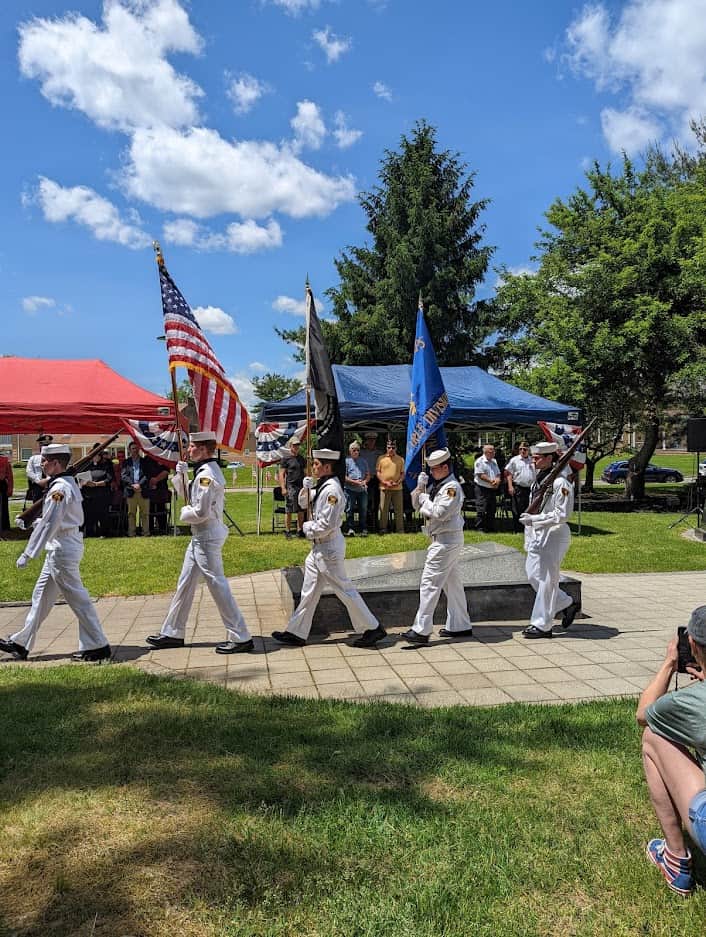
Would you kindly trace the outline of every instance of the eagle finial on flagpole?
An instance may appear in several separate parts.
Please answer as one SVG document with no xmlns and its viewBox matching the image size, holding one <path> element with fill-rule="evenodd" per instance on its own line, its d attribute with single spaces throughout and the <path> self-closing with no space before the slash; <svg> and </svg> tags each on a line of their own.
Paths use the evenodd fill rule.
<svg viewBox="0 0 706 937">
<path fill-rule="evenodd" d="M 423 313 L 424 309 L 424 306 L 421 289 L 419 290 L 418 303 L 418 309 L 422 311 Z"/>
<path fill-rule="evenodd" d="M 157 240 L 153 240 L 152 245 L 155 252 L 157 264 L 160 266 L 164 266 L 164 259 L 161 250 L 161 246 Z"/>
</svg>

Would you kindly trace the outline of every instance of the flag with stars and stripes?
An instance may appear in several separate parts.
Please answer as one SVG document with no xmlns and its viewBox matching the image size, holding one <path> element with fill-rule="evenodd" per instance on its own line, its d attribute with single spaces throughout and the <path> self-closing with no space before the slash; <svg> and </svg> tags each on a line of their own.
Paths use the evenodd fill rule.
<svg viewBox="0 0 706 937">
<path fill-rule="evenodd" d="M 180 457 L 179 442 L 179 435 L 181 435 L 182 451 L 185 451 L 189 443 L 188 435 L 173 423 L 168 425 L 159 422 L 125 419 L 123 421 L 127 430 L 141 449 L 154 460 L 166 466 L 174 468 Z"/>
<path fill-rule="evenodd" d="M 193 391 L 198 415 L 199 429 L 203 431 L 214 431 L 218 445 L 239 452 L 243 450 L 251 426 L 249 416 L 184 297 L 176 286 L 167 270 L 162 257 L 158 253 L 158 263 L 164 319 L 165 335 L 171 371 L 180 366 L 186 367 Z"/>
</svg>

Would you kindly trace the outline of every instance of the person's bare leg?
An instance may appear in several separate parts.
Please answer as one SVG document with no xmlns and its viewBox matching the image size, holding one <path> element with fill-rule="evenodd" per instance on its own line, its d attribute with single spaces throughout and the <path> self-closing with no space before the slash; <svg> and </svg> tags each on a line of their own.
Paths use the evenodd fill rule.
<svg viewBox="0 0 706 937">
<path fill-rule="evenodd" d="M 649 727 L 644 730 L 642 745 L 644 771 L 653 807 L 665 837 L 667 848 L 674 854 L 680 856 L 688 855 L 683 833 L 683 827 L 688 827 L 688 806 L 695 794 L 704 789 L 704 772 L 686 749 L 652 732 Z"/>
</svg>

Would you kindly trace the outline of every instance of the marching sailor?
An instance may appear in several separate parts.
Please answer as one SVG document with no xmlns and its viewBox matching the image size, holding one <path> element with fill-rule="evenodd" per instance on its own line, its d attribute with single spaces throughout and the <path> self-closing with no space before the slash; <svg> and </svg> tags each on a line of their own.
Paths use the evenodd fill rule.
<svg viewBox="0 0 706 937">
<path fill-rule="evenodd" d="M 147 643 L 157 649 L 184 646 L 187 621 L 198 582 L 204 578 L 226 628 L 227 640 L 216 645 L 215 652 L 221 655 L 254 651 L 253 640 L 239 608 L 232 594 L 223 570 L 222 549 L 229 531 L 223 520 L 225 493 L 225 480 L 215 454 L 217 442 L 213 431 L 191 433 L 187 456 L 195 465 L 194 480 L 188 485 L 188 462 L 178 461 L 172 483 L 178 495 L 187 502 L 180 512 L 180 521 L 191 525 L 192 539 L 187 548 L 176 591 L 160 633 L 146 637 Z"/>
<path fill-rule="evenodd" d="M 551 489 L 547 491 L 540 513 L 534 514 L 523 513 L 519 519 L 525 529 L 524 538 L 527 577 L 536 594 L 529 625 L 523 632 L 524 637 L 530 639 L 551 638 L 553 619 L 561 611 L 563 629 L 569 629 L 581 605 L 559 587 L 560 565 L 570 545 L 570 532 L 568 520 L 573 510 L 574 498 L 573 486 L 568 477 L 570 470 L 568 466 L 554 481 Z M 530 491 L 530 503 L 536 496 L 542 483 L 558 458 L 558 444 L 554 442 L 539 442 L 531 448 L 537 478 Z"/>
<path fill-rule="evenodd" d="M 462 509 L 464 497 L 461 485 L 453 474 L 450 451 L 446 448 L 432 452 L 426 459 L 433 481 L 427 492 L 428 476 L 423 472 L 418 476 L 417 485 L 411 495 L 413 505 L 425 519 L 424 531 L 430 539 L 420 583 L 420 604 L 412 628 L 403 635 L 403 639 L 412 644 L 426 645 L 433 630 L 433 616 L 443 589 L 447 598 L 447 614 L 445 626 L 439 632 L 441 637 L 460 638 L 472 637 L 472 629 L 462 579 L 458 569 L 458 559 L 464 542 Z"/>
<path fill-rule="evenodd" d="M 41 448 L 41 467 L 47 479 L 42 516 L 36 522 L 26 546 L 15 565 L 21 570 L 45 548 L 46 557 L 32 596 L 32 603 L 23 628 L 6 639 L 0 640 L 0 650 L 13 655 L 16 659 L 25 660 L 32 649 L 40 626 L 49 613 L 60 592 L 79 620 L 79 650 L 71 656 L 73 660 L 93 662 L 111 658 L 111 648 L 101 626 L 93 603 L 81 580 L 79 568 L 84 548 L 80 528 L 84 521 L 82 498 L 78 484 L 72 475 L 65 474 L 73 451 L 68 445 L 48 444 Z"/>
<path fill-rule="evenodd" d="M 303 583 L 300 602 L 284 630 L 272 632 L 272 637 L 280 643 L 295 646 L 305 645 L 309 635 L 315 610 L 324 587 L 329 584 L 348 611 L 354 629 L 360 636 L 352 642 L 355 647 L 373 647 L 387 634 L 367 607 L 345 571 L 345 542 L 341 529 L 345 503 L 341 483 L 334 473 L 336 465 L 340 458 L 340 452 L 329 449 L 321 449 L 313 451 L 312 471 L 319 483 L 312 492 L 314 479 L 306 477 L 299 495 L 299 506 L 305 511 L 311 501 L 312 519 L 304 522 L 303 529 L 306 538 L 312 541 L 312 548 L 305 562 Z"/>
</svg>

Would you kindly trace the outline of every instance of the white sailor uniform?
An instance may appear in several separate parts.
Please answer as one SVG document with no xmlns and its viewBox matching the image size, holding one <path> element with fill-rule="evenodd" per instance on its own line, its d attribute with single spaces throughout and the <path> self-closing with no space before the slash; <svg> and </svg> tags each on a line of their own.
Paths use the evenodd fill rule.
<svg viewBox="0 0 706 937">
<path fill-rule="evenodd" d="M 328 585 L 333 589 L 348 611 L 354 630 L 359 633 L 379 627 L 379 623 L 367 607 L 345 571 L 345 541 L 341 531 L 341 524 L 345 506 L 342 486 L 336 477 L 329 476 L 319 483 L 314 495 L 312 520 L 304 522 L 303 528 L 305 536 L 314 543 L 304 565 L 304 577 L 300 601 L 285 629 L 306 641 L 309 635 L 315 610 L 323 588 Z M 307 507 L 310 489 L 304 487 L 299 493 L 299 505 L 304 511 Z"/>
<path fill-rule="evenodd" d="M 529 623 L 542 631 L 551 631 L 554 617 L 573 603 L 573 598 L 559 588 L 561 563 L 570 545 L 570 532 L 568 520 L 573 510 L 574 498 L 573 485 L 563 473 L 554 482 L 551 490 L 545 497 L 541 512 L 535 515 L 522 515 L 522 521 L 525 525 L 524 542 L 526 553 L 526 573 L 529 581 L 536 593 L 536 597 Z"/>
<path fill-rule="evenodd" d="M 80 577 L 79 565 L 84 551 L 83 539 L 79 529 L 84 521 L 82 498 L 78 484 L 72 476 L 58 475 L 50 481 L 44 499 L 42 517 L 35 523 L 32 533 L 23 553 L 27 558 L 33 559 L 45 548 L 46 556 L 41 572 L 33 591 L 31 607 L 22 630 L 8 638 L 31 652 L 39 628 L 61 592 L 68 605 L 77 616 L 79 624 L 79 651 L 86 651 L 101 648 L 109 644 L 100 624 L 95 607 Z"/>
<path fill-rule="evenodd" d="M 180 513 L 180 521 L 191 525 L 192 539 L 187 548 L 176 591 L 161 630 L 162 635 L 183 639 L 197 584 L 203 576 L 225 626 L 228 640 L 239 643 L 250 640 L 251 636 L 240 610 L 231 592 L 223 569 L 222 548 L 229 531 L 223 521 L 225 490 L 225 480 L 216 458 L 198 464 L 189 490 L 185 492 L 181 475 L 174 476 L 172 483 L 178 495 L 188 501 Z"/>
<path fill-rule="evenodd" d="M 427 553 L 420 583 L 420 605 L 412 627 L 415 632 L 427 636 L 433 631 L 433 616 L 443 588 L 447 598 L 447 615 L 445 627 L 448 632 L 465 631 L 472 628 L 461 576 L 458 570 L 458 559 L 463 543 L 463 523 L 462 510 L 464 495 L 460 484 L 453 475 L 449 475 L 437 489 L 433 497 L 425 491 L 415 488 L 411 494 L 413 505 L 425 519 L 423 530 L 431 540 Z"/>
</svg>

